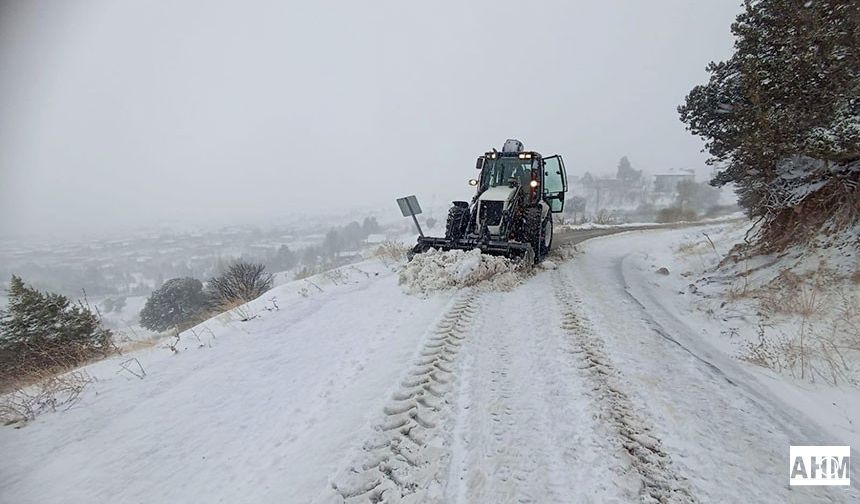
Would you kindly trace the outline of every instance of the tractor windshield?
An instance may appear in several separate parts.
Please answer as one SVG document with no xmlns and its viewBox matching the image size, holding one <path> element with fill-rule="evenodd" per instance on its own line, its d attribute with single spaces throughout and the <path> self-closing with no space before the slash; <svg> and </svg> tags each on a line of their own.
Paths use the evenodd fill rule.
<svg viewBox="0 0 860 504">
<path fill-rule="evenodd" d="M 510 184 L 512 178 L 521 185 L 525 186 L 531 181 L 531 175 L 532 159 L 520 159 L 516 157 L 501 157 L 496 159 L 488 159 L 481 175 L 481 188 L 486 189 L 491 187 L 504 186 Z"/>
</svg>

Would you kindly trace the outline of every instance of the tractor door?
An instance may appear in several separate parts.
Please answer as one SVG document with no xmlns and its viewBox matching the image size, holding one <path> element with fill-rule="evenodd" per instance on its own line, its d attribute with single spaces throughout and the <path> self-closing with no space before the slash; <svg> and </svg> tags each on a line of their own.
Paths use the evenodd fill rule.
<svg viewBox="0 0 860 504">
<path fill-rule="evenodd" d="M 544 158 L 544 172 L 543 195 L 553 213 L 559 213 L 563 211 L 565 199 L 565 194 L 567 190 L 567 182 L 565 169 L 562 157 L 559 154 Z"/>
</svg>

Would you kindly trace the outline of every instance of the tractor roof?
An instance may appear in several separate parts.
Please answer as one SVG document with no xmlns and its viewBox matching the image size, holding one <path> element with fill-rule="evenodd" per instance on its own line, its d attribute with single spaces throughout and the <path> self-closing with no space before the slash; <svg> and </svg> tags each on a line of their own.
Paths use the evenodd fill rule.
<svg viewBox="0 0 860 504">
<path fill-rule="evenodd" d="M 519 157 L 525 159 L 538 158 L 542 158 L 541 154 L 535 151 L 506 152 L 492 151 L 485 153 L 485 157 L 489 159 L 504 158 L 515 158 Z"/>
</svg>

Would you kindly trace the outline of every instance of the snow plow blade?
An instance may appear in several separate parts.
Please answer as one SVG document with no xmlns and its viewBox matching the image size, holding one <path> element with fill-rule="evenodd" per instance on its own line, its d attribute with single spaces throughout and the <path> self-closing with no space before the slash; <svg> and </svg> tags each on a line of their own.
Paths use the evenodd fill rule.
<svg viewBox="0 0 860 504">
<path fill-rule="evenodd" d="M 416 254 L 423 253 L 431 249 L 446 251 L 451 250 L 467 250 L 480 249 L 482 253 L 491 255 L 502 256 L 514 259 L 520 259 L 533 254 L 531 245 L 526 243 L 497 240 L 473 238 L 464 238 L 456 240 L 436 237 L 419 237 L 417 243 L 410 251 L 407 257 L 411 260 Z"/>
</svg>

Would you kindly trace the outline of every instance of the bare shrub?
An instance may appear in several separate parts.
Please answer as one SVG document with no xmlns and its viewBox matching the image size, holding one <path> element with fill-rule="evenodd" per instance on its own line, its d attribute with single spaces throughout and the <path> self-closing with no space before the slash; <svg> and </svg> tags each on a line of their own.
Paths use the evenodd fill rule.
<svg viewBox="0 0 860 504">
<path fill-rule="evenodd" d="M 789 343 L 784 337 L 780 338 L 767 334 L 766 328 L 763 324 L 759 324 L 757 332 L 758 338 L 758 342 L 746 341 L 741 344 L 741 350 L 740 359 L 753 364 L 780 372 L 788 368 L 788 364 L 786 356 L 788 353 Z"/>
<path fill-rule="evenodd" d="M 255 299 L 270 289 L 273 283 L 273 278 L 271 274 L 265 272 L 265 265 L 239 261 L 229 266 L 226 271 L 210 280 L 207 286 L 214 305 L 221 309 L 229 309 L 225 307 L 233 305 L 235 307 L 236 303 L 242 304 Z"/>
<path fill-rule="evenodd" d="M 618 217 L 613 213 L 605 209 L 600 209 L 597 213 L 594 218 L 594 223 L 602 225 L 610 225 L 619 223 Z"/>
<path fill-rule="evenodd" d="M 86 372 L 80 370 L 58 375 L 47 375 L 36 384 L 21 388 L 13 392 L 0 397 L 0 421 L 7 425 L 32 421 L 40 414 L 47 411 L 67 410 L 79 401 L 82 391 L 95 380 Z"/>
</svg>

